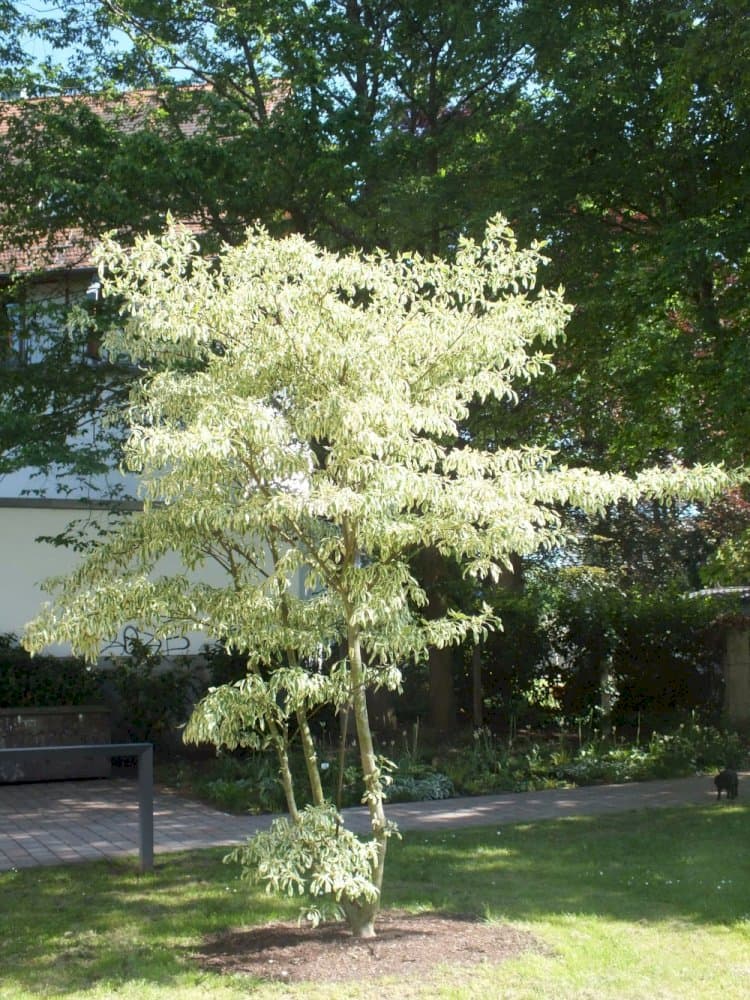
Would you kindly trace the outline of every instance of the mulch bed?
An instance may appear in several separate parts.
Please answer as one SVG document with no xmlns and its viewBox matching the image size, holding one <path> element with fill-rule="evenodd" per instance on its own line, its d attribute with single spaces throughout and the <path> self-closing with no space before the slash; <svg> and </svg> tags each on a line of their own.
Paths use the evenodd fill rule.
<svg viewBox="0 0 750 1000">
<path fill-rule="evenodd" d="M 294 923 L 275 923 L 252 928 L 231 931 L 210 937 L 195 957 L 203 969 L 226 974 L 244 973 L 267 980 L 285 982 L 343 982 L 388 977 L 428 979 L 435 966 L 485 963 L 496 964 L 525 952 L 548 953 L 548 949 L 530 934 L 505 925 L 485 923 L 472 916 L 404 913 L 397 911 L 382 911 L 377 920 L 375 940 L 354 939 L 344 924 L 327 924 L 314 928 Z"/>
</svg>

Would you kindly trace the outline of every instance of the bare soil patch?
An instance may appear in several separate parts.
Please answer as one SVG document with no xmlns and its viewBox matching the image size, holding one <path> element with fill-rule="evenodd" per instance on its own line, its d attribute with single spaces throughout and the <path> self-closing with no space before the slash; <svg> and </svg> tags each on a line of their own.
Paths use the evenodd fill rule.
<svg viewBox="0 0 750 1000">
<path fill-rule="evenodd" d="M 548 950 L 529 933 L 505 925 L 485 923 L 472 916 L 404 913 L 397 911 L 384 911 L 378 916 L 377 938 L 365 941 L 353 938 L 344 924 L 327 924 L 314 928 L 293 923 L 276 923 L 224 933 L 210 937 L 196 958 L 202 967 L 215 972 L 231 974 L 245 973 L 267 980 L 285 982 L 344 982 L 388 977 L 428 979 L 436 966 L 446 963 L 453 965 L 484 963 L 495 964 L 529 951 L 544 952 Z"/>
</svg>

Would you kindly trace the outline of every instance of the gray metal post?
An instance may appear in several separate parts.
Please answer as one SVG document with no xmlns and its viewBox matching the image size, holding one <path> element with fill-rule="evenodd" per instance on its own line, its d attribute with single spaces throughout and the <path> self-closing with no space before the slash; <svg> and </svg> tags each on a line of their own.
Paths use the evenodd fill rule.
<svg viewBox="0 0 750 1000">
<path fill-rule="evenodd" d="M 86 758 L 99 753 L 110 757 L 136 754 L 138 760 L 139 855 L 141 871 L 153 870 L 154 854 L 153 792 L 153 745 L 144 743 L 62 745 L 46 747 L 0 748 L 0 779 L 6 769 L 21 765 L 26 761 L 45 760 L 51 757 Z"/>
<path fill-rule="evenodd" d="M 154 857 L 153 800 L 153 747 L 150 745 L 138 755 L 139 832 L 139 854 L 141 871 L 149 871 L 153 869 Z"/>
</svg>

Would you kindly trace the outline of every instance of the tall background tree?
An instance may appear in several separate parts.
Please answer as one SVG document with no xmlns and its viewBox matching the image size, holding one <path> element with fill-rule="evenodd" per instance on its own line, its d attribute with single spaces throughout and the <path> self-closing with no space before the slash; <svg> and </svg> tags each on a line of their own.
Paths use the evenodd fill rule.
<svg viewBox="0 0 750 1000">
<path fill-rule="evenodd" d="M 275 233 L 298 231 L 331 248 L 409 248 L 451 256 L 459 236 L 476 234 L 497 209 L 509 216 L 522 241 L 547 240 L 553 261 L 546 282 L 564 284 L 575 311 L 556 359 L 556 375 L 519 388 L 520 407 L 489 403 L 475 408 L 462 432 L 495 449 L 526 439 L 560 450 L 570 462 L 633 472 L 651 462 L 747 459 L 748 300 L 750 23 L 747 0 L 623 0 L 619 3 L 401 0 L 279 0 L 277 4 L 164 3 L 61 0 L 53 14 L 27 16 L 26 30 L 50 55 L 32 70 L 17 48 L 3 51 L 5 92 L 41 99 L 3 107 L 0 231 L 6 248 L 51 242 L 72 226 L 91 240 L 113 226 L 125 237 L 162 227 L 167 212 L 196 223 L 205 245 L 239 242 L 247 225 L 259 218 Z M 694 587 L 710 550 L 744 529 L 747 507 L 739 494 L 730 517 L 686 505 L 651 503 L 634 511 L 606 510 L 592 532 L 571 509 L 569 517 L 582 528 L 579 558 L 620 569 L 631 582 L 649 564 Z M 438 611 L 465 600 L 449 567 L 428 558 L 422 570 Z M 449 725 L 451 661 L 433 662 L 434 721 Z M 56 406 L 55 368 L 46 384 L 40 370 L 13 375 L 37 387 L 33 413 Z M 7 437 L 19 436 L 17 396 L 4 394 Z M 17 24 L 20 11 L 5 3 L 2 16 Z M 714 564 L 729 573 L 736 548 Z"/>
<path fill-rule="evenodd" d="M 505 188 L 500 196 L 521 229 L 550 239 L 558 252 L 553 265 L 577 306 L 558 367 L 562 375 L 553 411 L 560 446 L 580 450 L 590 460 L 631 466 L 677 452 L 689 461 L 710 453 L 733 462 L 747 460 L 748 414 L 740 389 L 750 362 L 745 332 L 748 303 L 748 154 L 750 150 L 750 41 L 747 3 L 643 0 L 613 4 L 532 2 L 520 5 L 519 28 L 532 53 L 534 87 L 526 93 L 512 122 L 498 123 L 508 136 L 497 144 Z"/>
</svg>

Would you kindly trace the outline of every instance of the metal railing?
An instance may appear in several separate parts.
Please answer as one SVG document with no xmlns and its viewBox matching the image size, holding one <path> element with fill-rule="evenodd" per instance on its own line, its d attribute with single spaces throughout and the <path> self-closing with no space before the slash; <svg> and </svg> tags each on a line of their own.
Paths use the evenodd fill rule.
<svg viewBox="0 0 750 1000">
<path fill-rule="evenodd" d="M 0 748 L 0 769 L 3 762 L 21 764 L 25 761 L 57 755 L 71 757 L 83 757 L 98 754 L 111 758 L 118 756 L 136 756 L 138 763 L 137 773 L 138 795 L 139 857 L 141 871 L 153 870 L 154 850 L 153 821 L 153 743 L 118 743 L 16 748 Z"/>
</svg>

